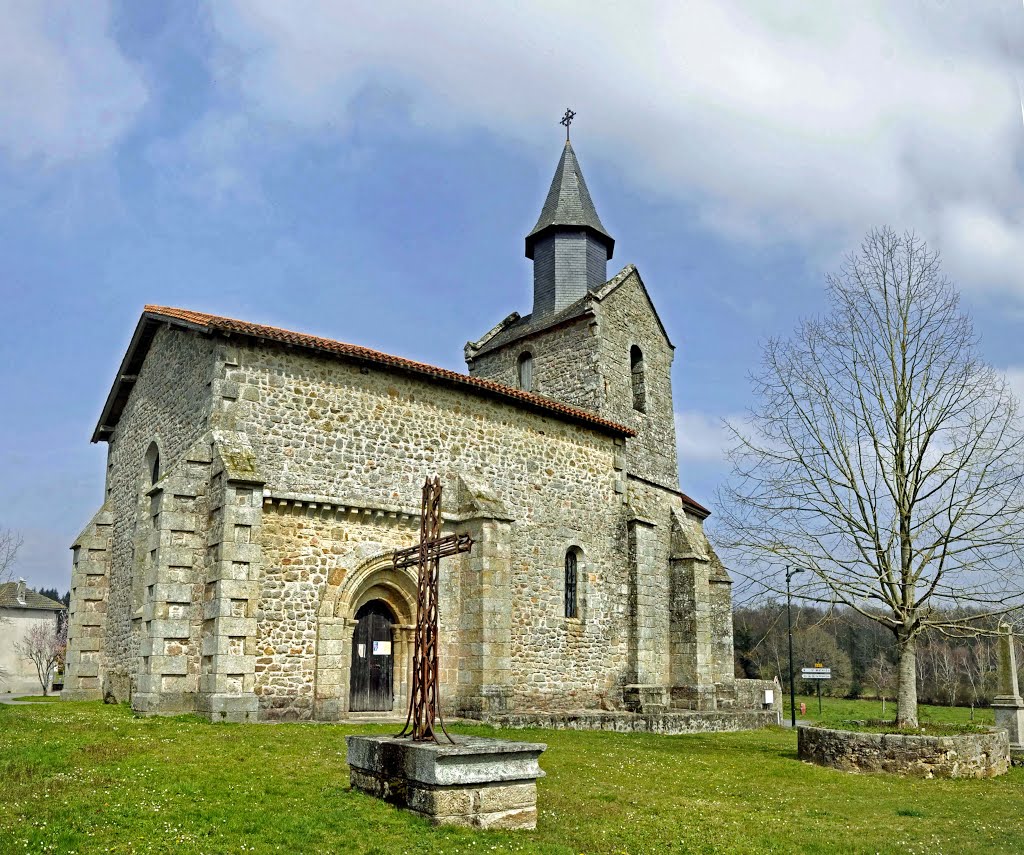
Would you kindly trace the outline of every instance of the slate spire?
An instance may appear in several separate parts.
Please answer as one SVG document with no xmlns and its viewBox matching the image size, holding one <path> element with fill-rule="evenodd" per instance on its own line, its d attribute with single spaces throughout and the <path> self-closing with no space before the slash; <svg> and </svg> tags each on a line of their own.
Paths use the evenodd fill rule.
<svg viewBox="0 0 1024 855">
<path fill-rule="evenodd" d="M 598 215 L 571 144 L 567 139 L 537 223 L 525 240 L 526 257 L 534 261 L 534 316 L 539 317 L 559 311 L 584 296 L 587 290 L 595 288 L 606 281 L 606 263 L 613 255 L 614 240 L 607 232 Z"/>
<path fill-rule="evenodd" d="M 567 139 L 537 223 L 526 239 L 526 257 L 533 260 L 536 243 L 549 231 L 562 227 L 584 227 L 607 249 L 607 259 L 612 259 L 614 240 L 607 232 L 598 215 L 570 141 Z"/>
</svg>

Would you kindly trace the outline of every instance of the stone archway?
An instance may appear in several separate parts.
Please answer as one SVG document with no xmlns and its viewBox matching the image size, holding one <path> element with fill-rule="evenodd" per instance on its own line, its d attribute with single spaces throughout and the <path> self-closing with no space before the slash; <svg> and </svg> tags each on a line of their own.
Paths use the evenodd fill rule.
<svg viewBox="0 0 1024 855">
<path fill-rule="evenodd" d="M 393 632 L 394 703 L 389 715 L 403 714 L 408 705 L 415 626 L 416 602 L 416 575 L 410 570 L 394 570 L 390 552 L 366 560 L 356 568 L 344 574 L 338 583 L 325 588 L 318 615 L 314 696 L 314 717 L 319 720 L 338 720 L 349 712 L 350 674 L 353 632 L 357 624 L 356 615 L 363 606 L 373 601 L 382 601 L 396 617 Z"/>
</svg>

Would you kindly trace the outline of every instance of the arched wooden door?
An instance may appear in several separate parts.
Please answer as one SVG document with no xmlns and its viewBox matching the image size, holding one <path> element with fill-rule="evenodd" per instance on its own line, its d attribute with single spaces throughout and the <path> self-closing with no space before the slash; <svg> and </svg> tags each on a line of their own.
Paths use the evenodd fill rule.
<svg viewBox="0 0 1024 855">
<path fill-rule="evenodd" d="M 357 625 L 353 633 L 350 677 L 350 711 L 391 711 L 393 707 L 393 631 L 394 615 L 386 604 L 379 600 L 373 600 L 362 606 L 356 614 Z"/>
</svg>

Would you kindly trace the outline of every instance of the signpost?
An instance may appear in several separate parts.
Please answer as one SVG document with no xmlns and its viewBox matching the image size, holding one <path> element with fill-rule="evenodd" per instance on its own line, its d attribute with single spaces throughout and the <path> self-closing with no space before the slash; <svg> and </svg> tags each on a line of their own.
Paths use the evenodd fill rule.
<svg viewBox="0 0 1024 855">
<path fill-rule="evenodd" d="M 822 713 L 821 690 L 821 681 L 831 679 L 831 668 L 822 666 L 822 663 L 815 663 L 815 667 L 806 667 L 801 669 L 801 679 L 817 681 L 817 693 L 819 709 L 819 717 Z"/>
</svg>

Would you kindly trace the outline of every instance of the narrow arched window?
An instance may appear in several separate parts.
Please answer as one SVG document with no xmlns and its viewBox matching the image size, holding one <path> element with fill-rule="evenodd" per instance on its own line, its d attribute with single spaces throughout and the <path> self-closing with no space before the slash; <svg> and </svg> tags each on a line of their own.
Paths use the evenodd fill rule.
<svg viewBox="0 0 1024 855">
<path fill-rule="evenodd" d="M 525 391 L 533 391 L 533 358 L 531 352 L 524 352 L 519 356 L 517 366 L 517 376 L 519 388 Z"/>
<path fill-rule="evenodd" d="M 578 618 L 578 552 L 574 547 L 565 552 L 565 583 L 564 587 L 565 597 L 565 618 Z"/>
<path fill-rule="evenodd" d="M 640 412 L 646 412 L 646 388 L 644 358 L 639 346 L 633 345 L 630 350 L 630 358 L 633 401 L 633 408 Z"/>
<path fill-rule="evenodd" d="M 151 485 L 155 484 L 161 477 L 160 462 L 160 456 L 158 447 L 154 441 L 147 450 L 146 457 L 147 470 Z"/>
</svg>

